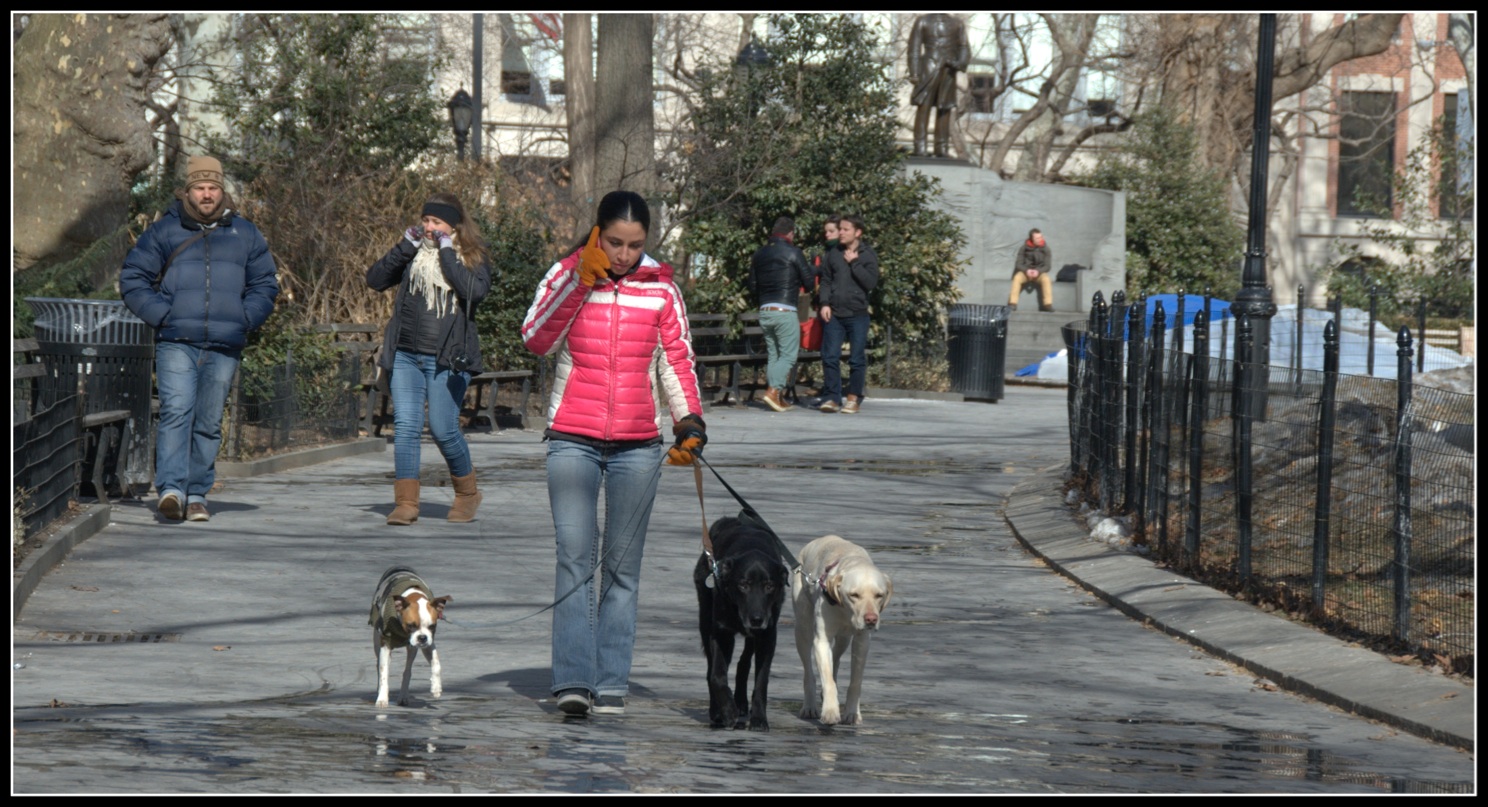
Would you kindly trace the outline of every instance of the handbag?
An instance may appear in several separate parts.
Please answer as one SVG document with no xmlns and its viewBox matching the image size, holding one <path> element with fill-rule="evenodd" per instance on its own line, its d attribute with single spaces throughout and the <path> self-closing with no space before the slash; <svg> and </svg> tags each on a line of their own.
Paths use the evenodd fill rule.
<svg viewBox="0 0 1488 807">
<path fill-rule="evenodd" d="M 800 347 L 805 350 L 815 351 L 821 349 L 823 333 L 823 323 L 820 317 L 813 316 L 801 324 L 801 332 Z"/>
</svg>

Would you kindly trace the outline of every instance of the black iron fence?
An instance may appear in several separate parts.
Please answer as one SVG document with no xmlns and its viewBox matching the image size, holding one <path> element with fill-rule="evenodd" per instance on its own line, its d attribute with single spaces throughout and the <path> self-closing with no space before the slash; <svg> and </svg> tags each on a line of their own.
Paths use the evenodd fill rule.
<svg viewBox="0 0 1488 807">
<path fill-rule="evenodd" d="M 358 438 L 361 423 L 360 408 L 365 398 L 363 391 L 363 362 L 357 353 L 315 353 L 299 361 L 292 350 L 285 353 L 284 362 L 265 366 L 245 362 L 241 364 L 228 400 L 221 457 L 228 460 L 245 460 L 280 452 Z"/>
<path fill-rule="evenodd" d="M 1129 514 L 1136 539 L 1163 564 L 1385 650 L 1417 654 L 1471 675 L 1475 651 L 1475 492 L 1473 480 L 1473 394 L 1423 387 L 1412 379 L 1417 356 L 1409 330 L 1398 333 L 1397 380 L 1339 374 L 1338 330 L 1329 322 L 1324 335 L 1324 370 L 1257 365 L 1249 320 L 1236 320 L 1233 358 L 1215 358 L 1205 311 L 1196 317 L 1191 344 L 1180 346 L 1181 329 L 1168 334 L 1166 310 L 1156 308 L 1150 328 L 1145 321 L 1146 302 L 1128 306 L 1119 294 L 1108 307 L 1098 294 L 1088 321 L 1065 326 L 1070 353 L 1071 478 L 1074 485 L 1108 514 Z"/>
</svg>

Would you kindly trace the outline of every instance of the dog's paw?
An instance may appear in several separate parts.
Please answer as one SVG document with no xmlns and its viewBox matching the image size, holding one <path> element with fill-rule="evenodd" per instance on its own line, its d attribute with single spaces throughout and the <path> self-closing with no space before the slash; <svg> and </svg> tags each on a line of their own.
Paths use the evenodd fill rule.
<svg viewBox="0 0 1488 807">
<path fill-rule="evenodd" d="M 841 716 L 840 709 L 834 705 L 823 708 L 820 717 L 820 722 L 826 725 L 834 725 L 841 722 Z"/>
<path fill-rule="evenodd" d="M 820 709 L 817 705 L 811 704 L 804 704 L 799 712 L 798 716 L 803 719 L 814 719 L 820 717 Z"/>
<path fill-rule="evenodd" d="M 840 723 L 844 725 L 858 725 L 862 723 L 861 714 L 857 711 L 843 713 Z"/>
<path fill-rule="evenodd" d="M 717 727 L 734 728 L 739 720 L 739 714 L 736 706 L 731 702 L 726 702 L 710 715 L 712 724 Z"/>
<path fill-rule="evenodd" d="M 440 698 L 442 695 L 442 687 L 436 686 L 431 688 L 430 694 L 432 698 Z"/>
<path fill-rule="evenodd" d="M 379 708 L 385 708 L 389 706 L 389 702 L 387 698 L 382 698 L 375 701 L 375 706 Z"/>
<path fill-rule="evenodd" d="M 760 731 L 767 732 L 770 730 L 767 718 L 763 715 L 749 717 L 749 722 L 748 729 L 752 731 Z"/>
</svg>

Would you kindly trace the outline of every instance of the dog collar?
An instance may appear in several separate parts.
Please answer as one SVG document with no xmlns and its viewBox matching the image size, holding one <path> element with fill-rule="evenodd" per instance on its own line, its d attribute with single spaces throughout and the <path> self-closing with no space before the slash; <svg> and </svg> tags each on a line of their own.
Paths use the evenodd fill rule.
<svg viewBox="0 0 1488 807">
<path fill-rule="evenodd" d="M 835 561 L 823 569 L 822 576 L 815 582 L 825 599 L 834 606 L 841 605 L 840 601 L 836 598 L 832 596 L 825 586 L 824 582 L 838 563 L 839 562 Z"/>
</svg>

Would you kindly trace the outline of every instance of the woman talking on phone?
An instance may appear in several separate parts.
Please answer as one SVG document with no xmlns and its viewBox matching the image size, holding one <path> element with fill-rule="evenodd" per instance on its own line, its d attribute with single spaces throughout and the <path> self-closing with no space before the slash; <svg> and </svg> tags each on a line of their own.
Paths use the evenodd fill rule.
<svg viewBox="0 0 1488 807">
<path fill-rule="evenodd" d="M 459 423 L 459 412 L 472 373 L 482 372 L 478 338 L 473 323 L 474 307 L 490 292 L 491 280 L 487 251 L 477 229 L 454 194 L 434 193 L 422 207 L 420 224 L 407 228 L 397 245 L 367 270 L 367 284 L 380 292 L 397 285 L 392 317 L 385 330 L 378 366 L 390 376 L 390 391 L 394 408 L 395 506 L 385 523 L 406 526 L 418 519 L 420 491 L 420 451 L 426 401 L 430 431 L 447 464 L 455 494 L 447 519 L 453 522 L 472 522 L 481 499 L 468 447 Z"/>
<path fill-rule="evenodd" d="M 660 475 L 663 438 L 657 399 L 664 399 L 670 409 L 674 444 L 665 453 L 668 464 L 691 465 L 706 443 L 686 311 L 670 267 L 643 253 L 651 222 L 647 202 L 634 192 L 616 191 L 604 196 L 586 243 L 553 265 L 540 283 L 521 330 L 524 342 L 533 353 L 556 356 L 557 364 L 546 433 L 548 488 L 558 547 L 554 589 L 561 600 L 552 612 L 552 690 L 560 710 L 569 715 L 624 714 L 635 633 L 639 577 L 646 533 Z M 603 523 L 599 523 L 598 503 L 603 486 L 605 506 Z M 598 584 L 592 575 L 596 565 L 603 568 Z"/>
</svg>

